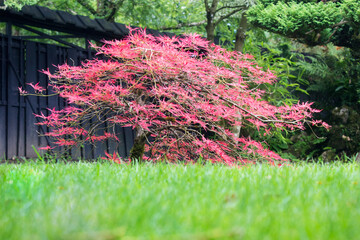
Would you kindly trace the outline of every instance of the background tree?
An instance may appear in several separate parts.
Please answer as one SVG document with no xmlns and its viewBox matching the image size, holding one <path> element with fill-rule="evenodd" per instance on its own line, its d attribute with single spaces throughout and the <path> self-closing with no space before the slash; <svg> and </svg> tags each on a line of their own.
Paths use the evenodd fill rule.
<svg viewBox="0 0 360 240">
<path fill-rule="evenodd" d="M 211 42 L 214 42 L 215 34 L 215 30 L 218 25 L 224 20 L 228 18 L 233 17 L 236 15 L 241 18 L 241 21 L 238 29 L 237 30 L 238 34 L 235 40 L 235 50 L 242 50 L 244 39 L 243 35 L 246 30 L 247 23 L 245 11 L 255 2 L 249 0 L 231 1 L 226 1 L 214 0 L 210 1 L 206 0 L 201 1 L 204 6 L 205 14 L 205 20 L 198 23 L 205 23 L 205 27 L 207 39 Z M 194 25 L 196 23 L 180 23 L 174 27 L 163 27 L 160 29 L 165 29 L 165 30 Z"/>
<path fill-rule="evenodd" d="M 292 53 L 304 52 L 302 57 L 296 56 L 296 70 L 291 74 L 300 73 L 303 84 L 307 89 L 309 96 L 301 96 L 302 99 L 313 101 L 318 108 L 324 109 L 321 118 L 333 126 L 329 133 L 317 132 L 322 138 L 309 141 L 310 137 L 300 135 L 294 138 L 307 143 L 309 154 L 321 149 L 324 153 L 331 152 L 332 157 L 327 160 L 333 159 L 335 153 L 355 154 L 360 151 L 360 123 L 356 120 L 359 116 L 360 88 L 360 66 L 359 62 L 360 52 L 360 2 L 356 0 L 323 1 L 309 0 L 263 0 L 248 11 L 248 19 L 253 25 L 274 33 L 278 33 L 292 40 L 291 47 Z M 304 149 L 304 145 L 298 149 Z"/>
<path fill-rule="evenodd" d="M 293 38 L 310 46 L 321 45 L 331 42 L 335 45 L 350 48 L 354 56 L 358 57 L 360 53 L 360 2 L 356 0 L 318 1 L 320 0 L 299 0 L 295 1 L 285 0 L 264 0 L 249 10 L 248 15 L 249 20 L 253 25 L 288 37 Z"/>
</svg>

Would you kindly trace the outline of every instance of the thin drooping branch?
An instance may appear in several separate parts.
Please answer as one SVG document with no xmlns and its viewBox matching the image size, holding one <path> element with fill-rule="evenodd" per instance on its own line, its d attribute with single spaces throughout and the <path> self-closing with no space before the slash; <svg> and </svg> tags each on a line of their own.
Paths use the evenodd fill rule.
<svg viewBox="0 0 360 240">
<path fill-rule="evenodd" d="M 106 13 L 105 19 L 108 21 L 113 22 L 115 21 L 115 17 L 117 13 L 122 6 L 125 0 L 120 0 L 116 1 L 111 1 L 109 2 L 110 6 L 106 9 L 103 10 L 108 11 L 110 10 L 110 12 Z"/>
<path fill-rule="evenodd" d="M 215 25 L 217 25 L 222 21 L 227 18 L 228 18 L 233 15 L 243 10 L 243 8 L 238 8 L 224 15 L 219 17 L 220 18 L 216 20 Z"/>
<path fill-rule="evenodd" d="M 348 21 L 343 19 L 344 20 L 342 20 L 338 23 L 335 24 L 330 27 L 332 28 L 336 28 L 343 25 L 348 23 Z M 305 35 L 308 35 L 315 32 L 315 31 L 320 32 L 328 27 L 326 26 L 322 27 L 324 28 L 318 29 L 312 29 L 305 33 Z"/>
<path fill-rule="evenodd" d="M 163 26 L 158 29 L 160 30 L 169 30 L 180 29 L 184 27 L 194 27 L 202 25 L 206 23 L 206 20 L 204 20 L 199 22 L 185 23 L 179 23 L 178 25 L 174 26 Z"/>
<path fill-rule="evenodd" d="M 336 27 L 349 23 L 349 21 L 342 19 L 344 20 L 342 20 L 338 23 L 333 25 L 332 28 Z"/>
<path fill-rule="evenodd" d="M 245 4 L 241 4 L 241 5 L 225 6 L 219 8 L 214 12 L 217 13 L 225 9 L 232 9 L 234 8 L 239 9 L 243 9 L 247 8 L 247 5 Z"/>
<path fill-rule="evenodd" d="M 76 1 L 88 10 L 92 15 L 96 15 L 97 13 L 97 11 L 91 6 L 87 0 L 76 0 Z"/>
</svg>

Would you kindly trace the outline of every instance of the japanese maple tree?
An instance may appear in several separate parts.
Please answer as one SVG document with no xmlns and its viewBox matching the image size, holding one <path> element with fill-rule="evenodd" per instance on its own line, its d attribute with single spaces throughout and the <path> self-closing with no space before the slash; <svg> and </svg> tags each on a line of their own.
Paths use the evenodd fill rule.
<svg viewBox="0 0 360 240">
<path fill-rule="evenodd" d="M 205 160 L 235 164 L 258 160 L 273 162 L 285 160 L 278 155 L 264 148 L 262 144 L 253 140 L 236 136 L 231 132 L 231 127 L 246 124 L 252 124 L 269 132 L 275 128 L 303 129 L 306 122 L 315 125 L 324 125 L 324 123 L 310 119 L 317 110 L 311 108 L 311 103 L 303 103 L 291 106 L 274 106 L 263 100 L 264 91 L 261 85 L 274 83 L 275 77 L 271 72 L 263 70 L 256 65 L 251 56 L 226 50 L 207 41 L 196 35 L 169 38 L 164 36 L 155 37 L 140 29 L 130 29 L 130 35 L 124 40 L 105 41 L 103 46 L 95 47 L 99 54 L 105 56 L 103 60 L 95 59 L 83 62 L 82 66 L 70 66 L 66 64 L 59 66 L 56 73 L 44 72 L 50 77 L 52 89 L 69 103 L 69 106 L 58 110 L 52 109 L 49 115 L 38 115 L 43 120 L 38 124 L 47 125 L 51 130 L 46 134 L 54 138 L 54 144 L 58 146 L 75 146 L 85 141 L 93 142 L 111 138 L 117 142 L 116 132 L 112 131 L 115 125 L 132 127 L 136 131 L 133 148 L 130 153 L 130 159 L 157 161 L 163 159 L 170 161 L 195 161 L 201 157 Z M 98 130 L 106 122 L 109 130 L 100 135 Z M 33 85 L 36 93 L 41 94 L 44 89 L 37 85 Z M 118 158 L 106 153 L 113 160 Z"/>
</svg>

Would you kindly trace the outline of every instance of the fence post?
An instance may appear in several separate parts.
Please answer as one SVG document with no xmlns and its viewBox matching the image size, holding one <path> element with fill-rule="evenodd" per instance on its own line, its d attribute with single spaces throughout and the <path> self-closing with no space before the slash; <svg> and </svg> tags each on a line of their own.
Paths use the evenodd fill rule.
<svg viewBox="0 0 360 240">
<path fill-rule="evenodd" d="M 8 22 L 6 23 L 6 27 L 7 45 L 7 70 L 6 89 L 7 89 L 6 96 L 6 111 L 5 124 L 6 128 L 5 147 L 5 157 L 7 160 L 10 156 L 9 155 L 9 135 L 10 137 L 9 130 L 10 132 L 9 125 L 9 121 L 11 121 L 10 116 L 11 103 L 10 99 L 11 93 L 11 88 L 9 80 L 9 76 L 11 69 L 10 70 L 10 65 L 12 58 L 12 22 Z"/>
</svg>

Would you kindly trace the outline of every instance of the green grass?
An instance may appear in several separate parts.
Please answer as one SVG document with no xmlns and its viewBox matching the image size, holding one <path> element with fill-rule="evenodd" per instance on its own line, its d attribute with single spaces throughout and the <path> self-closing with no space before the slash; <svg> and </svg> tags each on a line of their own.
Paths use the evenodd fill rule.
<svg viewBox="0 0 360 240">
<path fill-rule="evenodd" d="M 92 163 L 52 164 L 36 163 L 0 165 L 0 239 L 6 240 L 17 239 L 87 239 L 246 239 L 327 239 L 360 239 L 360 167 L 355 163 L 325 165 L 311 164 L 278 168 L 260 165 L 240 168 L 231 168 L 223 166 L 177 165 L 160 164 L 136 166 Z"/>
</svg>

